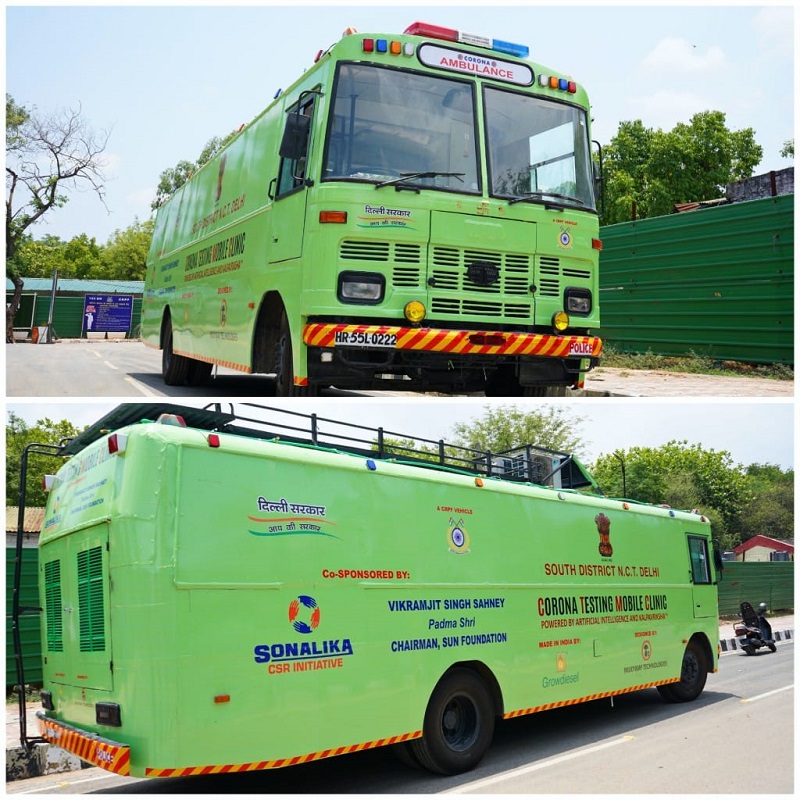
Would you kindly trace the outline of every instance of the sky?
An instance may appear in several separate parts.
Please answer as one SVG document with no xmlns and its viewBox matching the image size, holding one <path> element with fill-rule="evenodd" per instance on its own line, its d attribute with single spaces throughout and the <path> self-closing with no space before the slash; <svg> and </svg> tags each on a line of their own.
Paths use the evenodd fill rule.
<svg viewBox="0 0 800 800">
<path fill-rule="evenodd" d="M 160 173 L 183 160 L 195 160 L 211 138 L 224 135 L 253 119 L 270 103 L 277 90 L 285 88 L 312 64 L 317 53 L 335 43 L 349 25 L 364 33 L 401 33 L 411 22 L 419 20 L 528 45 L 531 60 L 570 75 L 586 88 L 593 106 L 593 138 L 607 145 L 623 121 L 640 119 L 649 128 L 667 130 L 705 110 L 723 111 L 730 130 L 752 127 L 765 155 L 755 174 L 794 165 L 779 154 L 784 142 L 794 137 L 794 41 L 797 19 L 790 1 L 775 5 L 651 4 L 624 5 L 510 4 L 431 3 L 424 6 L 366 3 L 343 6 L 297 2 L 290 6 L 239 3 L 235 7 L 184 5 L 19 5 L 12 1 L 6 11 L 6 90 L 18 103 L 46 114 L 76 108 L 94 131 L 110 134 L 105 152 L 106 208 L 92 191 L 73 192 L 67 205 L 51 212 L 32 231 L 36 239 L 50 234 L 66 240 L 83 233 L 105 245 L 114 232 L 148 219 Z"/>
<path fill-rule="evenodd" d="M 589 402 L 554 401 L 562 406 L 570 419 L 581 418 L 577 427 L 584 444 L 578 454 L 583 462 L 591 465 L 599 456 L 636 447 L 658 447 L 671 441 L 684 441 L 708 450 L 729 452 L 734 464 L 745 466 L 755 463 L 779 465 L 784 470 L 794 468 L 794 404 L 782 399 L 767 399 L 756 402 L 732 399 L 698 400 L 638 398 L 603 399 L 594 398 Z M 451 438 L 455 423 L 471 421 L 482 417 L 487 402 L 471 398 L 398 400 L 389 398 L 304 398 L 293 400 L 289 408 L 307 414 L 315 413 L 326 420 L 340 420 L 372 428 L 383 427 L 386 431 L 434 440 Z M 31 403 L 8 403 L 7 408 L 31 425 L 44 418 L 54 420 L 68 419 L 78 426 L 91 424 L 116 407 L 119 402 L 107 401 L 101 403 L 69 402 Z M 542 400 L 493 402 L 493 407 L 514 405 L 525 411 L 541 408 Z M 214 400 L 173 399 L 164 401 L 201 407 Z M 321 425 L 321 430 L 340 431 L 335 427 Z M 238 404 L 234 404 L 240 414 L 246 411 Z"/>
</svg>

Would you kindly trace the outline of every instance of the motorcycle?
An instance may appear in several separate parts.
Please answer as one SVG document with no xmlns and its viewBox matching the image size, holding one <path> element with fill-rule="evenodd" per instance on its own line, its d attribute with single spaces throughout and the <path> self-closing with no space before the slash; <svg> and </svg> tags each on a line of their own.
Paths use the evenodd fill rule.
<svg viewBox="0 0 800 800">
<path fill-rule="evenodd" d="M 765 615 L 767 610 L 765 602 L 760 604 L 758 614 L 753 608 L 751 604 L 743 601 L 740 605 L 740 610 L 742 621 L 734 625 L 734 633 L 737 638 L 739 647 L 748 655 L 753 655 L 760 647 L 766 647 L 772 652 L 776 652 L 776 645 L 774 640 L 771 626 Z"/>
</svg>

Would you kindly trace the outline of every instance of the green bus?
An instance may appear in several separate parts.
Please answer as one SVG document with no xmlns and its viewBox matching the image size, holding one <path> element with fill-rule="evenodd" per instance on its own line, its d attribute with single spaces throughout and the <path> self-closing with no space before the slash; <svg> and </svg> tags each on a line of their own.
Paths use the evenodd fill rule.
<svg viewBox="0 0 800 800">
<path fill-rule="evenodd" d="M 653 687 L 670 703 L 695 700 L 718 665 L 717 569 L 707 519 L 699 514 L 605 498 L 576 457 L 529 446 L 505 453 L 485 453 L 396 437 L 357 425 L 336 429 L 332 420 L 255 406 L 233 409 L 128 404 L 120 406 L 68 445 L 69 459 L 47 483 L 50 488 L 39 557 L 44 661 L 43 710 L 38 713 L 44 738 L 93 764 L 122 775 L 165 777 L 277 768 L 385 745 L 436 773 L 453 774 L 474 768 L 490 746 L 496 721 Z"/>
<path fill-rule="evenodd" d="M 396 388 L 450 392 L 485 391 L 487 395 L 562 395 L 599 362 L 598 260 L 599 252 L 597 197 L 601 176 L 592 161 L 589 104 L 585 89 L 570 78 L 527 60 L 528 47 L 416 22 L 401 35 L 359 34 L 349 30 L 159 209 L 147 265 L 141 329 L 144 344 L 162 350 L 162 374 L 167 385 L 204 384 L 215 365 L 274 376 L 276 395 L 314 394 L 327 385 L 348 389 Z"/>
</svg>

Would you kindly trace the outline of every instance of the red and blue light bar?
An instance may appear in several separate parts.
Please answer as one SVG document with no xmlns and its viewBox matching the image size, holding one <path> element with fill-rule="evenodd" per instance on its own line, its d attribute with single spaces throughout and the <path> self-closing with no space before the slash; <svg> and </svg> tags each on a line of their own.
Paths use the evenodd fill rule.
<svg viewBox="0 0 800 800">
<path fill-rule="evenodd" d="M 422 22 L 414 22 L 405 29 L 404 34 L 419 36 L 481 47 L 497 52 L 520 58 L 527 58 L 529 54 L 529 48 L 525 45 L 513 43 L 447 28 Z"/>
</svg>

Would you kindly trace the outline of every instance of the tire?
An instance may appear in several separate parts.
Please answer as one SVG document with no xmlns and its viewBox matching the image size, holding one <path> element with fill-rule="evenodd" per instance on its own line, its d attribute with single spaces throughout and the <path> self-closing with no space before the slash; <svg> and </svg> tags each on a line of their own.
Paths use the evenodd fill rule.
<svg viewBox="0 0 800 800">
<path fill-rule="evenodd" d="M 188 368 L 186 381 L 188 385 L 196 387 L 206 385 L 212 373 L 213 368 L 213 364 L 192 359 L 191 360 Z"/>
<path fill-rule="evenodd" d="M 662 697 L 669 702 L 687 702 L 695 700 L 702 692 L 706 682 L 708 673 L 708 666 L 705 654 L 701 646 L 695 641 L 690 641 L 687 646 L 683 657 L 680 681 L 657 687 Z"/>
<path fill-rule="evenodd" d="M 531 387 L 522 387 L 522 396 L 527 397 L 567 397 L 567 386 L 533 386 Z"/>
<path fill-rule="evenodd" d="M 270 371 L 275 373 L 275 397 L 286 397 L 294 395 L 294 378 L 291 336 L 285 311 L 281 317 L 280 326 L 272 355 L 274 365 Z"/>
<path fill-rule="evenodd" d="M 183 356 L 177 355 L 173 352 L 173 336 L 171 320 L 167 318 L 162 353 L 162 376 L 165 383 L 169 386 L 175 386 L 185 384 L 188 374 L 191 360 Z"/>
<path fill-rule="evenodd" d="M 432 772 L 448 775 L 458 774 L 473 769 L 485 755 L 492 741 L 495 717 L 492 699 L 485 685 L 475 673 L 465 669 L 454 669 L 446 674 L 438 683 L 429 701 L 424 720 L 422 738 L 410 742 L 412 751 L 421 765 Z"/>
<path fill-rule="evenodd" d="M 416 756 L 412 747 L 412 742 L 400 742 L 389 747 L 393 755 L 402 763 L 406 766 L 415 769 L 419 769 L 421 765 Z"/>
<path fill-rule="evenodd" d="M 295 386 L 294 381 L 294 366 L 290 330 L 285 311 L 281 314 L 281 322 L 277 335 L 274 339 L 273 351 L 271 355 L 272 367 L 268 372 L 272 372 L 276 375 L 275 382 L 275 397 L 310 397 L 318 395 L 320 387 L 315 385 Z"/>
<path fill-rule="evenodd" d="M 769 647 L 770 652 L 776 652 L 777 648 L 775 643 L 773 642 L 768 644 L 768 649 Z"/>
<path fill-rule="evenodd" d="M 742 649 L 748 656 L 751 656 L 755 654 L 756 650 L 755 646 L 749 645 L 744 645 L 743 644 Z"/>
</svg>

